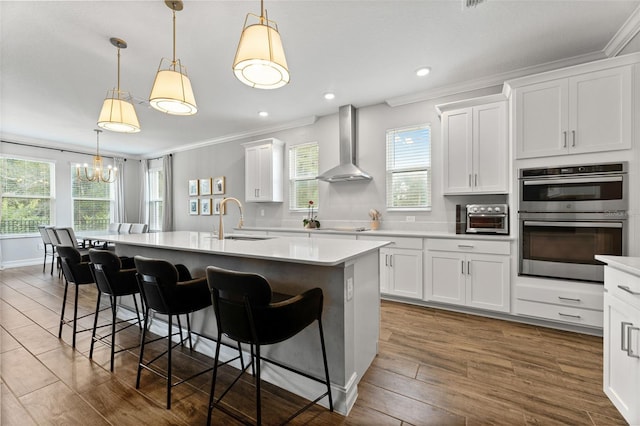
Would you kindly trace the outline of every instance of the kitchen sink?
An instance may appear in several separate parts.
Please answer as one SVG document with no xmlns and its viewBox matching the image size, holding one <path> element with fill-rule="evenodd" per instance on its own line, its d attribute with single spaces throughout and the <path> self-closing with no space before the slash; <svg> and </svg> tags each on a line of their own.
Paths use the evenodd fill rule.
<svg viewBox="0 0 640 426">
<path fill-rule="evenodd" d="M 226 240 L 250 241 L 254 241 L 265 240 L 273 238 L 274 237 L 263 236 L 241 235 L 228 235 L 223 238 Z"/>
</svg>

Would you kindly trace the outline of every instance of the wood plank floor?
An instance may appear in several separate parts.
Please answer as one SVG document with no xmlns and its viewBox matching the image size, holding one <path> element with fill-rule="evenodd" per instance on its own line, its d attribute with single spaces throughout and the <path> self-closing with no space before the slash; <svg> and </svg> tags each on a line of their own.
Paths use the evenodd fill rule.
<svg viewBox="0 0 640 426">
<path fill-rule="evenodd" d="M 469 425 L 492 424 L 515 425 L 611 425 L 626 424 L 602 391 L 602 338 L 390 302 L 383 302 L 379 354 L 360 383 L 357 403 L 347 418 L 317 406 L 294 420 L 293 424 L 344 425 Z M 57 326 L 63 291 L 63 281 L 42 272 L 41 267 L 34 266 L 0 271 L 0 359 L 1 425 L 188 425 L 205 423 L 208 398 L 209 373 L 191 383 L 174 388 L 172 410 L 165 410 L 165 381 L 144 372 L 140 389 L 135 389 L 137 350 L 117 354 L 115 373 L 109 373 L 109 348 L 98 346 L 93 361 L 88 359 L 89 333 L 80 333 L 76 350 L 71 349 L 71 328 L 65 327 L 62 340 L 57 339 Z M 263 398 L 263 423 L 274 424 L 286 419 L 302 402 L 299 398 L 266 383 Z M 245 416 L 254 416 L 252 377 L 246 374 L 238 387 L 225 398 L 230 409 Z M 195 362 L 186 351 L 175 356 L 177 374 L 182 375 L 211 364 L 211 359 L 197 354 Z M 85 285 L 81 290 L 81 313 L 92 312 L 95 302 L 96 290 Z M 214 424 L 240 424 L 232 417 L 216 409 Z M 119 338 L 124 345 L 136 341 L 137 333 L 133 331 Z M 220 382 L 228 383 L 234 370 L 224 367 Z M 84 324 L 91 325 L 90 317 Z"/>
</svg>

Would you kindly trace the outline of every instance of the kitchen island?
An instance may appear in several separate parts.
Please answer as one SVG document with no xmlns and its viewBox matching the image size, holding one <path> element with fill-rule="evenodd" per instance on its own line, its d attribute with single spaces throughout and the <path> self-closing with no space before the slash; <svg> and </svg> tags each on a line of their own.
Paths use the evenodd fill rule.
<svg viewBox="0 0 640 426">
<path fill-rule="evenodd" d="M 275 291 L 290 294 L 298 294 L 312 287 L 320 287 L 324 294 L 323 322 L 334 406 L 337 412 L 347 415 L 357 397 L 357 385 L 377 353 L 380 307 L 378 250 L 388 243 L 377 241 L 354 241 L 284 237 L 253 237 L 245 235 L 227 236 L 232 238 L 220 240 L 210 232 L 177 231 L 156 233 L 107 235 L 97 236 L 99 240 L 115 243 L 117 254 L 121 256 L 141 255 L 185 264 L 195 276 L 204 276 L 206 267 L 212 265 L 228 269 L 258 273 L 266 277 Z M 323 364 L 315 323 L 295 337 L 283 343 L 266 347 L 263 352 L 264 356 L 301 369 L 317 377 L 323 377 Z M 321 393 L 322 385 L 266 363 L 262 378 L 307 399 Z M 191 322 L 193 330 L 209 337 L 217 335 L 213 309 L 192 313 Z M 205 338 L 196 342 L 196 350 L 212 355 L 213 347 Z M 328 406 L 326 398 L 319 403 Z M 165 325 L 156 330 L 167 330 Z"/>
</svg>

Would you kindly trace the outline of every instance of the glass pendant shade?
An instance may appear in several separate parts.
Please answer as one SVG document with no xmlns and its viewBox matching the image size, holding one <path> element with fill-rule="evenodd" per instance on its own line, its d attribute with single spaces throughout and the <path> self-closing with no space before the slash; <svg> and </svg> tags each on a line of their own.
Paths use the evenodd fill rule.
<svg viewBox="0 0 640 426">
<path fill-rule="evenodd" d="M 112 131 L 124 133 L 136 133 L 140 131 L 140 125 L 133 104 L 122 98 L 120 91 L 110 89 L 101 109 L 97 125 L 101 128 Z"/>
<path fill-rule="evenodd" d="M 176 115 L 192 115 L 197 113 L 197 107 L 194 95 L 190 81 L 185 70 L 181 65 L 179 61 L 175 63 L 170 63 L 167 67 L 163 69 L 163 62 L 167 60 L 162 58 L 152 89 L 149 100 L 151 106 L 157 110 L 166 113 Z"/>
<path fill-rule="evenodd" d="M 264 89 L 273 89 L 281 87 L 289 83 L 290 76 L 280 35 L 274 22 L 248 13 L 240 39 L 233 65 L 233 69 L 236 76 L 240 81 L 249 86 Z M 259 18 L 259 23 L 246 26 L 250 16 Z"/>
</svg>

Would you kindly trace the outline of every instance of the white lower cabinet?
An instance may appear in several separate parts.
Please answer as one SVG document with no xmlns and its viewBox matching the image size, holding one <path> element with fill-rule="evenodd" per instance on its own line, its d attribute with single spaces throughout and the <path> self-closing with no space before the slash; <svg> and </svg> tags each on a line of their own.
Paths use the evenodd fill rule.
<svg viewBox="0 0 640 426">
<path fill-rule="evenodd" d="M 510 278 L 510 242 L 463 240 L 432 240 L 427 240 L 426 265 L 425 300 L 467 306 L 480 309 L 504 312 L 509 312 Z"/>
<path fill-rule="evenodd" d="M 380 275 L 380 290 L 383 295 L 388 295 L 419 300 L 423 300 L 423 239 L 419 238 L 388 236 L 377 236 L 358 234 L 357 240 L 390 241 L 389 245 L 380 249 L 380 259 L 379 263 Z"/>
<path fill-rule="evenodd" d="M 382 248 L 380 251 L 380 293 L 417 299 L 422 299 L 423 295 L 423 290 L 422 279 L 423 271 L 422 250 L 403 249 L 391 248 Z"/>
<path fill-rule="evenodd" d="M 607 290 L 604 296 L 604 354 L 603 365 L 604 369 L 603 386 L 605 393 L 629 424 L 634 425 L 640 424 L 640 277 L 605 266 L 605 286 Z"/>
</svg>

